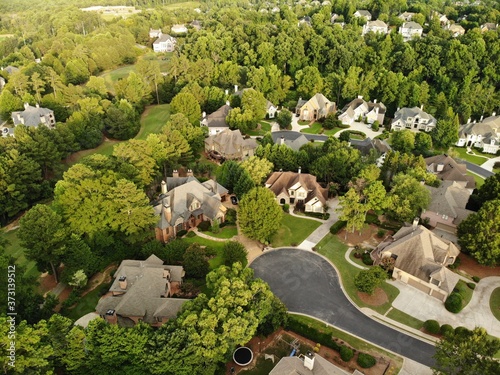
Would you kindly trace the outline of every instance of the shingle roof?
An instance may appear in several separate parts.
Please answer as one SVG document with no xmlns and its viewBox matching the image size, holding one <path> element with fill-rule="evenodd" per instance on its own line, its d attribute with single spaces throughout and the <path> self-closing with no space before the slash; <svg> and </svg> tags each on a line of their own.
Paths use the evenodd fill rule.
<svg viewBox="0 0 500 375">
<path fill-rule="evenodd" d="M 266 186 L 277 196 L 281 193 L 288 195 L 288 189 L 289 189 L 298 183 L 309 192 L 303 203 L 306 203 L 316 198 L 323 204 L 326 204 L 327 194 L 327 189 L 321 187 L 317 182 L 315 176 L 309 174 L 292 172 L 273 172 L 266 182 Z"/>
<path fill-rule="evenodd" d="M 47 126 L 50 124 L 50 119 L 53 119 L 54 113 L 52 110 L 46 108 L 38 107 L 34 107 L 30 105 L 25 104 L 25 111 L 12 112 L 12 118 L 15 126 L 22 124 L 26 126 L 32 126 L 37 127 L 41 122 L 42 124 L 41 118 L 45 118 Z M 19 115 L 24 121 L 24 122 L 19 119 Z"/>
<path fill-rule="evenodd" d="M 403 23 L 402 28 L 407 28 L 423 30 L 423 27 L 419 24 L 413 21 L 411 21 Z"/>
<path fill-rule="evenodd" d="M 418 107 L 411 107 L 413 108 L 404 107 L 399 110 L 395 113 L 393 122 L 399 119 L 406 121 L 407 118 L 412 117 L 418 116 L 423 119 L 426 119 L 431 120 L 427 123 L 429 124 L 436 123 L 436 119 L 431 115 L 425 112 L 421 109 Z"/>
<path fill-rule="evenodd" d="M 299 100 L 298 105 L 299 109 L 305 105 L 309 106 L 318 111 L 318 116 L 326 116 L 331 109 L 332 109 L 332 105 L 334 106 L 335 104 L 326 98 L 323 94 L 319 93 L 316 93 L 312 98 L 305 102 L 301 105 L 299 104 L 303 101 Z"/>
<path fill-rule="evenodd" d="M 209 146 L 215 143 L 215 144 L 219 145 L 219 151 L 225 158 L 240 157 L 242 156 L 244 150 L 256 149 L 257 145 L 256 140 L 251 138 L 245 139 L 242 137 L 240 130 L 235 130 L 225 129 L 225 130 L 215 135 L 209 137 L 205 139 L 205 143 Z"/>
<path fill-rule="evenodd" d="M 315 353 L 313 370 L 311 370 L 304 366 L 303 360 L 295 356 L 287 357 L 283 357 L 268 375 L 348 375 L 348 373 L 336 366 L 319 355 Z"/>
<path fill-rule="evenodd" d="M 173 37 L 167 34 L 163 34 L 155 40 L 153 44 L 161 44 L 159 43 L 170 41 L 174 43 L 176 42 L 176 39 Z"/>
<path fill-rule="evenodd" d="M 208 127 L 225 127 L 229 128 L 229 127 L 226 122 L 226 118 L 231 108 L 230 106 L 226 104 L 221 107 L 216 111 L 206 117 Z"/>
<path fill-rule="evenodd" d="M 425 186 L 431 194 L 431 202 L 427 210 L 455 218 L 454 223 L 457 225 L 469 215 L 474 212 L 465 209 L 470 195 L 470 191 L 455 181 L 444 181 L 440 187 Z"/>
<path fill-rule="evenodd" d="M 427 165 L 427 169 L 429 172 L 436 173 L 438 178 L 444 181 L 457 181 L 464 182 L 466 188 L 473 189 L 475 188 L 475 181 L 473 176 L 467 175 L 467 168 L 465 164 L 461 164 L 457 163 L 454 159 L 444 153 L 443 155 L 438 155 L 431 157 L 426 158 L 425 161 Z M 442 172 L 437 170 L 442 167 Z"/>
<path fill-rule="evenodd" d="M 472 123 L 466 124 L 461 126 L 459 130 L 459 135 L 462 136 L 469 134 L 477 135 L 481 135 L 484 137 L 496 137 L 499 132 L 500 134 L 500 116 L 496 115 L 497 116 L 492 116 L 485 118 L 482 122 L 476 123 Z"/>
</svg>

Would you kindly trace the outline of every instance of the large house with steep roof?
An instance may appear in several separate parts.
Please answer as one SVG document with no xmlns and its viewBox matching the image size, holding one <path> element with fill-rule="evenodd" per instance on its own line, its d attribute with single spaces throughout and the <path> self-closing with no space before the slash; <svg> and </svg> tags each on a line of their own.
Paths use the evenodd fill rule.
<svg viewBox="0 0 500 375">
<path fill-rule="evenodd" d="M 226 121 L 226 117 L 228 116 L 230 110 L 232 109 L 228 101 L 226 104 L 221 107 L 216 111 L 208 115 L 203 112 L 203 117 L 199 125 L 208 127 L 208 136 L 215 135 L 229 128 L 229 126 Z"/>
<path fill-rule="evenodd" d="M 427 166 L 427 171 L 436 175 L 441 181 L 453 181 L 461 184 L 463 187 L 469 189 L 471 193 L 476 185 L 474 177 L 467 174 L 467 168 L 466 164 L 459 164 L 451 157 L 445 154 L 424 158 Z"/>
<path fill-rule="evenodd" d="M 403 38 L 403 39 L 406 43 L 414 38 L 418 38 L 422 36 L 423 31 L 423 27 L 419 24 L 415 22 L 411 21 L 403 23 L 403 24 L 399 29 L 399 34 L 401 34 Z"/>
<path fill-rule="evenodd" d="M 257 147 L 257 143 L 255 139 L 251 138 L 245 139 L 239 130 L 233 130 L 227 129 L 205 139 L 205 150 L 208 154 L 211 151 L 215 151 L 221 155 L 224 159 L 237 160 L 241 160 L 254 155 L 254 152 Z"/>
<path fill-rule="evenodd" d="M 49 109 L 41 107 L 38 104 L 34 107 L 25 102 L 24 107 L 24 111 L 20 111 L 12 112 L 12 118 L 14 126 L 23 125 L 36 128 L 40 125 L 43 125 L 51 129 L 55 128 L 56 121 L 54 116 L 54 112 Z"/>
<path fill-rule="evenodd" d="M 166 182 L 162 181 L 161 185 L 162 193 L 153 207 L 155 212 L 159 217 L 158 223 L 155 229 L 156 239 L 160 241 L 165 242 L 175 238 L 178 232 L 196 227 L 203 221 L 209 221 L 212 225 L 216 219 L 220 223 L 225 221 L 226 209 L 222 203 L 227 197 L 228 191 L 218 183 L 211 179 L 201 183 L 193 175 L 189 169 L 187 177 L 179 177 L 178 172 L 174 170 L 173 177 L 168 177 Z"/>
<path fill-rule="evenodd" d="M 388 32 L 388 25 L 384 22 L 380 20 L 375 20 L 373 21 L 368 21 L 363 27 L 362 31 L 362 35 L 365 35 L 370 32 L 385 34 L 389 33 Z"/>
<path fill-rule="evenodd" d="M 460 252 L 452 242 L 442 239 L 423 226 L 414 223 L 413 226 L 403 227 L 395 234 L 377 246 L 377 248 L 370 254 L 376 264 L 383 264 L 383 258 L 392 258 L 394 263 L 392 277 L 420 290 L 444 302 L 453 291 L 459 279 L 457 275 L 446 267 L 454 263 Z"/>
<path fill-rule="evenodd" d="M 386 106 L 382 103 L 376 100 L 367 102 L 363 98 L 363 96 L 359 96 L 353 100 L 345 106 L 341 111 L 341 114 L 337 117 L 343 124 L 350 125 L 355 121 L 359 120 L 364 121 L 366 120 L 369 124 L 373 124 L 377 120 L 379 124 L 383 124 L 386 111 Z"/>
<path fill-rule="evenodd" d="M 422 108 L 417 107 L 409 108 L 405 107 L 397 110 L 391 123 L 391 130 L 397 131 L 406 129 L 408 130 L 417 131 L 422 130 L 428 132 L 435 128 L 437 122 L 435 118 L 431 115 L 425 112 L 424 112 Z"/>
<path fill-rule="evenodd" d="M 296 107 L 296 114 L 299 118 L 299 120 L 306 121 L 313 121 L 318 120 L 324 118 L 329 114 L 335 112 L 335 103 L 329 100 L 321 93 L 317 93 L 310 99 L 306 101 L 301 98 L 300 97 Z"/>
<path fill-rule="evenodd" d="M 96 307 L 96 312 L 109 323 L 130 327 L 142 321 L 153 326 L 160 326 L 170 319 L 175 318 L 183 305 L 188 299 L 170 298 L 181 286 L 185 272 L 182 266 L 164 265 L 162 260 L 153 254 L 144 261 L 136 260 L 123 260 L 114 275 L 114 279 L 107 295 L 101 298 Z"/>
<path fill-rule="evenodd" d="M 358 10 L 352 15 L 357 18 L 362 18 L 362 17 L 366 19 L 366 21 L 371 21 L 372 17 L 371 13 L 367 10 Z"/>
<path fill-rule="evenodd" d="M 275 132 L 271 133 L 272 138 L 275 144 L 281 145 L 285 145 L 295 151 L 299 151 L 301 147 L 310 142 L 303 133 L 295 132 L 291 131 L 282 133 L 277 133 Z"/>
<path fill-rule="evenodd" d="M 311 352 L 306 352 L 305 354 L 301 354 L 297 356 L 289 356 L 282 357 L 273 369 L 269 373 L 269 375 L 351 375 L 364 375 L 356 369 L 351 373 L 346 372 L 318 354 L 315 354 Z"/>
<path fill-rule="evenodd" d="M 160 33 L 160 36 L 153 43 L 153 48 L 154 52 L 173 52 L 175 48 L 175 46 L 177 42 L 176 38 L 173 37 L 167 34 L 164 34 Z"/>
<path fill-rule="evenodd" d="M 315 212 L 322 213 L 327 201 L 327 189 L 321 187 L 313 175 L 300 173 L 300 168 L 298 173 L 294 172 L 273 172 L 264 185 L 268 188 L 275 194 L 277 202 L 281 205 L 288 204 L 291 206 L 304 206 L 305 212 Z"/>
<path fill-rule="evenodd" d="M 500 117 L 493 113 L 493 115 L 484 119 L 477 123 L 475 122 L 470 122 L 460 127 L 459 132 L 459 139 L 455 145 L 459 147 L 473 147 L 480 148 L 485 153 L 497 154 L 500 146 Z"/>
</svg>

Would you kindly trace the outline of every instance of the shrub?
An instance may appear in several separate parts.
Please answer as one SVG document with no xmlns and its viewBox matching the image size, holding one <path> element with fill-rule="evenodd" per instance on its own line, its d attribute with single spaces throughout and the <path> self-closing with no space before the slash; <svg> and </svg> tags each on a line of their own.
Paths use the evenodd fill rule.
<svg viewBox="0 0 500 375">
<path fill-rule="evenodd" d="M 382 229 L 379 229 L 377 232 L 377 237 L 380 238 L 384 237 L 386 233 L 386 231 Z"/>
<path fill-rule="evenodd" d="M 234 224 L 236 223 L 237 215 L 236 210 L 232 209 L 228 209 L 225 216 L 225 220 L 224 223 L 229 224 Z"/>
<path fill-rule="evenodd" d="M 358 355 L 357 362 L 358 365 L 363 368 L 368 368 L 373 367 L 376 363 L 376 359 L 372 356 L 368 354 L 360 352 Z"/>
<path fill-rule="evenodd" d="M 332 338 L 331 334 L 320 332 L 313 328 L 303 323 L 298 321 L 292 316 L 290 316 L 287 323 L 287 329 L 290 330 L 322 345 L 328 347 L 337 351 L 340 351 L 340 345 Z"/>
<path fill-rule="evenodd" d="M 462 309 L 462 298 L 460 294 L 458 293 L 454 292 L 450 294 L 446 300 L 445 304 L 445 308 L 449 311 L 455 313 L 459 313 Z"/>
<path fill-rule="evenodd" d="M 476 283 L 480 281 L 480 278 L 477 276 L 473 276 L 472 278 L 475 283 L 476 281 Z"/>
<path fill-rule="evenodd" d="M 348 362 L 353 358 L 354 354 L 353 350 L 350 348 L 344 345 L 343 344 L 340 348 L 340 354 L 341 358 L 344 362 Z"/>
<path fill-rule="evenodd" d="M 476 286 L 476 284 L 471 282 L 468 282 L 467 285 L 470 289 L 474 290 Z"/>
<path fill-rule="evenodd" d="M 450 334 L 454 332 L 454 328 L 451 325 L 447 324 L 443 324 L 440 329 L 440 334 L 444 335 L 445 336 Z"/>
<path fill-rule="evenodd" d="M 282 207 L 284 212 L 287 213 L 289 212 L 290 205 L 288 204 L 283 204 Z"/>
<path fill-rule="evenodd" d="M 372 213 L 368 213 L 366 216 L 365 221 L 365 223 L 374 224 L 378 224 L 378 217 L 377 215 Z"/>
<path fill-rule="evenodd" d="M 340 230 L 346 226 L 347 222 L 345 221 L 337 221 L 337 222 L 333 224 L 330 228 L 330 233 L 335 234 L 337 234 Z"/>
<path fill-rule="evenodd" d="M 363 253 L 362 256 L 362 260 L 365 265 L 373 265 L 373 259 L 371 258 L 369 253 Z"/>
<path fill-rule="evenodd" d="M 377 121 L 376 121 L 372 124 L 371 129 L 374 131 L 378 131 L 380 127 L 380 123 Z"/>
<path fill-rule="evenodd" d="M 440 331 L 440 323 L 435 320 L 428 320 L 424 322 L 423 326 L 425 330 L 429 333 L 434 334 L 438 334 Z"/>
<path fill-rule="evenodd" d="M 465 327 L 461 326 L 459 326 L 455 328 L 454 333 L 457 336 L 467 337 L 470 332 L 470 330 Z"/>
<path fill-rule="evenodd" d="M 211 225 L 209 221 L 202 221 L 198 226 L 198 230 L 203 231 L 208 231 L 210 229 Z"/>
<path fill-rule="evenodd" d="M 459 267 L 461 263 L 461 261 L 460 257 L 458 257 L 456 258 L 454 263 L 448 266 L 451 269 L 455 269 Z"/>
<path fill-rule="evenodd" d="M 182 230 L 178 232 L 177 231 L 176 237 L 179 238 L 180 238 L 187 234 L 187 230 Z"/>
</svg>

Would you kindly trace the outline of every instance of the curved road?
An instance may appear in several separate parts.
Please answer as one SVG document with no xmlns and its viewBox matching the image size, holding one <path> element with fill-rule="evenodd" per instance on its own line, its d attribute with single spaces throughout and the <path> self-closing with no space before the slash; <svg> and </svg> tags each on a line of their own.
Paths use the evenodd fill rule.
<svg viewBox="0 0 500 375">
<path fill-rule="evenodd" d="M 312 252 L 291 248 L 287 248 L 267 252 L 255 259 L 250 266 L 254 271 L 256 276 L 267 282 L 273 291 L 287 307 L 289 311 L 307 314 L 313 316 L 396 353 L 430 367 L 434 365 L 433 357 L 435 350 L 434 346 L 400 332 L 369 318 L 352 305 L 341 289 L 337 272 L 328 261 Z"/>
</svg>

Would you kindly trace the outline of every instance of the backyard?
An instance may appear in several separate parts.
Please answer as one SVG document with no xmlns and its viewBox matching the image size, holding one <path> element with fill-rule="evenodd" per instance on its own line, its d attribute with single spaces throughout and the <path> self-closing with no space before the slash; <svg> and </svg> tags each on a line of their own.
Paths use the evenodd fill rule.
<svg viewBox="0 0 500 375">
<path fill-rule="evenodd" d="M 193 237 L 184 236 L 183 241 L 190 244 L 197 243 L 202 246 L 211 247 L 209 248 L 215 249 L 216 253 L 218 254 L 214 257 L 209 260 L 210 270 L 212 270 L 218 267 L 223 264 L 223 256 L 222 258 L 223 253 L 224 241 L 215 241 L 207 239 L 201 237 L 197 235 Z"/>
<path fill-rule="evenodd" d="M 321 225 L 321 223 L 315 220 L 305 219 L 296 217 L 285 213 L 281 222 L 281 226 L 271 239 L 271 247 L 296 246 L 306 239 L 311 233 Z"/>
<path fill-rule="evenodd" d="M 264 136 L 266 133 L 271 132 L 271 125 L 269 122 L 263 121 L 259 121 L 257 128 L 253 130 L 247 131 L 247 135 L 254 136 Z"/>
<path fill-rule="evenodd" d="M 20 245 L 20 241 L 17 236 L 17 229 L 6 231 L 6 228 L 3 228 L 0 233 L 0 237 L 8 241 L 7 245 L 5 247 L 5 251 L 6 255 L 14 258 L 17 265 L 25 268 L 25 276 L 36 276 L 40 274 L 38 270 L 34 261 L 30 261 L 25 257 L 24 253 L 25 249 Z"/>
</svg>

